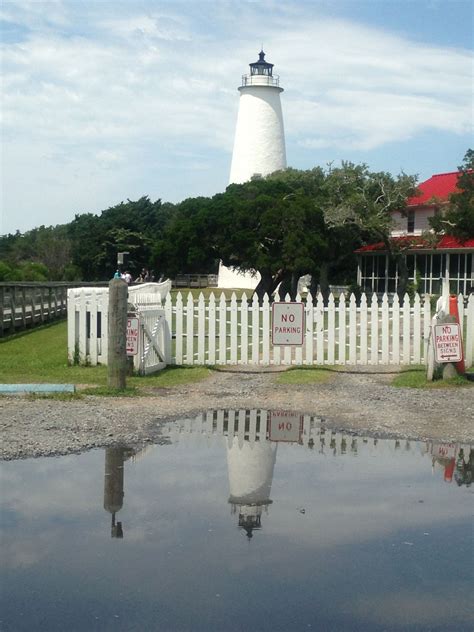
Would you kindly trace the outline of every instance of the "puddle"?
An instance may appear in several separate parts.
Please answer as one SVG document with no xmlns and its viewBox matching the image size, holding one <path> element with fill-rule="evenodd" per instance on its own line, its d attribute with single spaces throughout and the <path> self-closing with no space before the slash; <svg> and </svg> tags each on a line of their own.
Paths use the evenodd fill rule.
<svg viewBox="0 0 474 632">
<path fill-rule="evenodd" d="M 472 514 L 474 453 L 469 445 L 424 443 L 367 438 L 326 431 L 317 418 L 280 411 L 212 411 L 194 418 L 165 425 L 163 443 L 142 449 L 112 448 L 72 456 L 1 463 L 1 520 L 2 570 L 0 630 L 135 630 L 197 631 L 362 630 L 472 630 L 474 621 L 470 596 L 472 592 Z"/>
</svg>

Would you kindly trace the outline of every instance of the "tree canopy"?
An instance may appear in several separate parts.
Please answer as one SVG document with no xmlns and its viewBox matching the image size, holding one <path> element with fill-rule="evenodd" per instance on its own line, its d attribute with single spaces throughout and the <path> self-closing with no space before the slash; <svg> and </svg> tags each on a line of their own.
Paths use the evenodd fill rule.
<svg viewBox="0 0 474 632">
<path fill-rule="evenodd" d="M 450 196 L 449 205 L 448 209 L 442 214 L 437 214 L 429 220 L 431 226 L 436 233 L 445 233 L 453 235 L 457 237 L 463 241 L 470 238 L 474 238 L 474 150 L 470 149 L 465 154 L 462 165 L 458 167 L 459 174 L 457 187 L 458 191 L 454 193 Z"/>
<path fill-rule="evenodd" d="M 339 166 L 318 167 L 308 170 L 287 169 L 243 184 L 230 184 L 226 190 L 211 197 L 189 198 L 176 205 L 152 200 L 145 196 L 135 201 L 128 200 L 96 214 L 88 213 L 79 214 L 68 224 L 51 227 L 42 226 L 27 232 L 0 237 L 0 280 L 108 280 L 116 270 L 117 252 L 129 252 L 125 265 L 135 277 L 143 267 L 174 277 L 178 273 L 216 273 L 219 261 L 245 271 L 259 271 L 261 278 L 258 294 L 271 293 L 280 282 L 282 291 L 295 295 L 298 277 L 308 273 L 325 294 L 330 283 L 349 283 L 355 281 L 356 262 L 354 252 L 361 245 L 382 240 L 394 257 L 400 259 L 400 268 L 403 272 L 403 253 L 396 251 L 390 238 L 393 211 L 405 212 L 406 200 L 416 192 L 416 178 L 402 173 L 395 177 L 385 172 L 372 172 L 366 165 L 344 162 Z M 452 195 L 447 212 L 430 220 L 434 229 L 464 238 L 474 236 L 474 151 L 469 149 L 460 168 L 459 191 Z"/>
</svg>

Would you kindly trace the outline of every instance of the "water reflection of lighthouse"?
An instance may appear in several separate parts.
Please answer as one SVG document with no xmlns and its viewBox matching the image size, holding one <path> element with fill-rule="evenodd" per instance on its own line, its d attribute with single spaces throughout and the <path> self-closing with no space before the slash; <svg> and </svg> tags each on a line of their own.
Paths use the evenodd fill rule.
<svg viewBox="0 0 474 632">
<path fill-rule="evenodd" d="M 245 530 L 248 538 L 252 537 L 253 531 L 261 528 L 261 517 L 263 511 L 268 512 L 268 507 L 272 502 L 270 495 L 277 450 L 277 444 L 263 439 L 255 441 L 250 441 L 246 438 L 243 443 L 239 441 L 239 437 L 235 436 L 227 447 L 227 458 L 230 493 L 229 502 L 232 507 L 232 513 L 238 513 L 238 526 Z"/>
</svg>

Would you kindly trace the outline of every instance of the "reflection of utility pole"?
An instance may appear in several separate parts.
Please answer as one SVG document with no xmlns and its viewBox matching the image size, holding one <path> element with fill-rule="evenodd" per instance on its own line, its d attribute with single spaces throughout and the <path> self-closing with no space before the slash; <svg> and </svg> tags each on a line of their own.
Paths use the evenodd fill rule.
<svg viewBox="0 0 474 632">
<path fill-rule="evenodd" d="M 123 538 L 122 522 L 115 522 L 115 515 L 123 507 L 124 485 L 124 462 L 127 457 L 127 448 L 106 448 L 105 453 L 104 495 L 104 509 L 112 514 L 111 533 L 111 538 Z"/>
</svg>

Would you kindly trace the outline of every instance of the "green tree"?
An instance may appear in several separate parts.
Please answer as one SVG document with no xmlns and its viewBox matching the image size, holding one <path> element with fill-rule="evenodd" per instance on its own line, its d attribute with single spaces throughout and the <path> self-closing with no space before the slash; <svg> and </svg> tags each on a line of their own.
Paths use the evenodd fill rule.
<svg viewBox="0 0 474 632">
<path fill-rule="evenodd" d="M 429 219 L 430 224 L 436 234 L 449 234 L 459 238 L 461 241 L 474 238 L 474 150 L 468 149 L 464 157 L 462 165 L 458 167 L 459 175 L 457 185 L 457 191 L 450 196 L 449 205 L 447 209 L 444 213 L 437 214 Z"/>
<path fill-rule="evenodd" d="M 279 172 L 265 179 L 256 179 L 246 184 L 229 186 L 224 194 L 215 197 L 214 212 L 218 228 L 215 239 L 216 247 L 225 265 L 238 267 L 244 271 L 257 270 L 261 278 L 256 290 L 260 299 L 266 293 L 271 294 L 281 282 L 280 293 L 284 296 L 287 292 L 294 297 L 296 293 L 298 279 L 302 274 L 315 269 L 326 254 L 323 212 L 315 201 L 324 178 L 323 172 L 318 169 L 304 172 L 291 169 L 284 172 Z"/>
<path fill-rule="evenodd" d="M 416 192 L 416 176 L 410 176 L 403 173 L 395 177 L 386 172 L 371 172 L 366 165 L 355 165 L 349 162 L 343 162 L 340 168 L 328 170 L 323 192 L 325 224 L 328 230 L 328 256 L 320 271 L 320 284 L 323 295 L 327 296 L 329 289 L 328 280 L 340 271 L 355 270 L 355 250 L 362 245 L 382 241 L 392 257 L 398 261 L 400 270 L 405 269 L 408 282 L 405 254 L 390 237 L 393 224 L 392 213 L 399 210 L 403 215 L 406 211 L 406 200 Z M 349 276 L 346 281 L 354 281 Z"/>
<path fill-rule="evenodd" d="M 155 244 L 159 239 L 173 212 L 173 204 L 162 204 L 160 200 L 152 202 L 145 196 L 136 201 L 128 200 L 103 211 L 98 215 L 92 214 L 78 214 L 69 226 L 69 234 L 72 244 L 72 263 L 81 270 L 84 280 L 105 280 L 111 277 L 116 267 L 117 253 L 121 251 L 127 251 L 131 253 L 125 263 L 125 267 L 129 268 L 133 276 L 138 274 L 142 267 L 150 267 L 152 263 L 152 254 L 155 249 Z"/>
<path fill-rule="evenodd" d="M 167 221 L 154 244 L 152 260 L 154 269 L 172 277 L 181 273 L 196 273 L 213 272 L 217 270 L 218 256 L 213 240 L 216 230 L 211 211 L 212 199 L 203 197 L 188 198 L 179 204 L 168 214 Z"/>
</svg>

